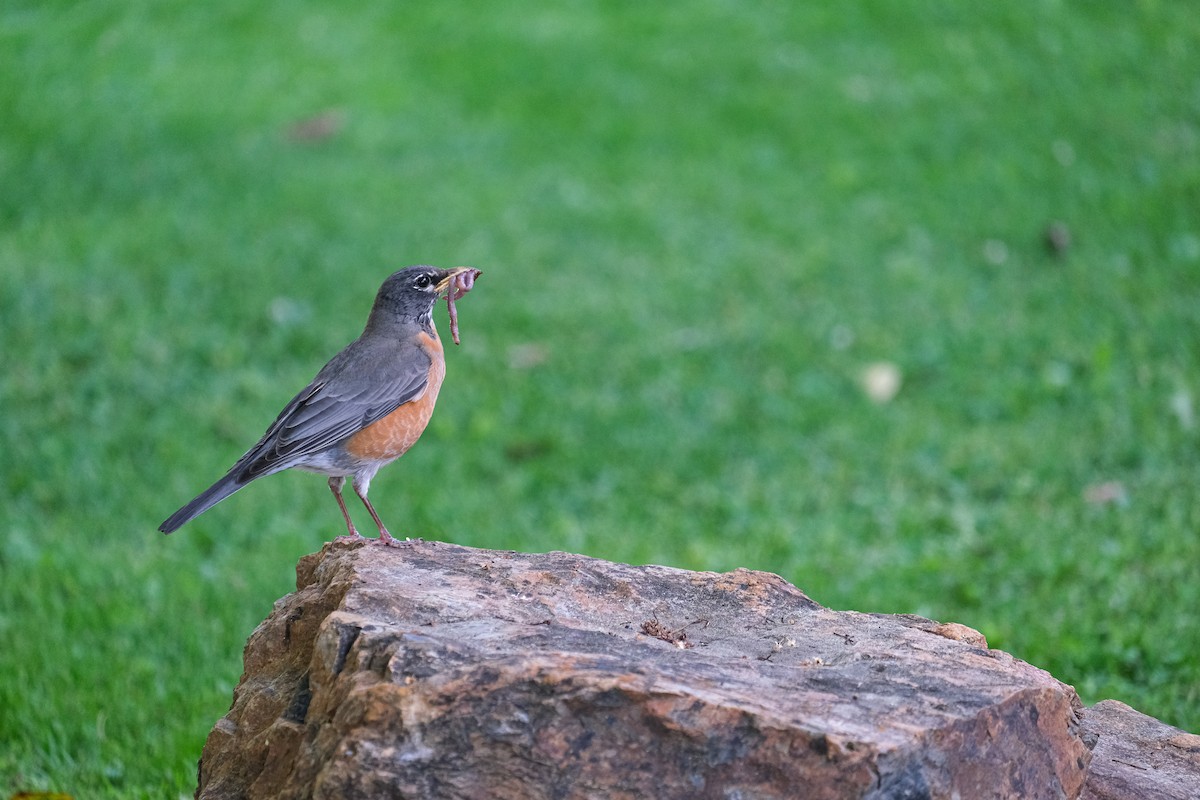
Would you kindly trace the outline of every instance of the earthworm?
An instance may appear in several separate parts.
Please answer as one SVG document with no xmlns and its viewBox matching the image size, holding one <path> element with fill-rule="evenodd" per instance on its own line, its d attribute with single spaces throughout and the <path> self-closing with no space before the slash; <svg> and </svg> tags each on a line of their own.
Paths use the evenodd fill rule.
<svg viewBox="0 0 1200 800">
<path fill-rule="evenodd" d="M 479 269 L 468 268 L 454 276 L 451 281 L 450 288 L 446 296 L 452 338 L 456 346 L 460 344 L 455 301 L 465 295 L 473 286 L 474 281 L 481 273 Z"/>
</svg>

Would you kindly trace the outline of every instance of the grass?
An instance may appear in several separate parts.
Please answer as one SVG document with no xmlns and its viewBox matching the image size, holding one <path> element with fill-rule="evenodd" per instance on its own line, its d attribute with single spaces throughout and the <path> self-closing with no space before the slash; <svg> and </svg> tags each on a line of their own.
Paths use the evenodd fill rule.
<svg viewBox="0 0 1200 800">
<path fill-rule="evenodd" d="M 744 566 L 778 572 L 830 607 L 922 614 L 979 628 L 998 646 L 1076 686 L 1087 703 L 1113 696 L 1180 727 L 1200 730 L 1200 559 L 1196 395 L 1200 388 L 1200 25 L 1187 5 L 1048 2 L 966 9 L 938 2 L 747 8 L 718 0 L 666 7 L 635 3 L 370 5 L 347 12 L 312 3 L 41 4 L 15 1 L 0 14 L 0 236 L 0 796 L 27 789 L 116 798 L 190 795 L 204 735 L 228 706 L 246 636 L 294 582 L 294 561 L 340 531 L 337 511 L 318 477 L 276 475 L 227 501 L 169 539 L 153 531 L 159 520 L 218 476 L 328 357 L 357 334 L 381 278 L 406 263 L 475 264 L 486 273 L 460 310 L 464 344 L 452 350 L 439 412 L 421 444 L 373 483 L 373 498 L 394 531 L 485 547 L 575 551 L 609 559 L 718 570 Z M 872 403 L 859 377 L 875 361 L 896 365 L 904 384 L 891 402 Z M 332 111 L 333 135 L 307 140 L 288 135 L 296 122 Z M 1065 253 L 1047 251 L 1042 231 L 1059 219 L 1073 234 Z"/>
</svg>

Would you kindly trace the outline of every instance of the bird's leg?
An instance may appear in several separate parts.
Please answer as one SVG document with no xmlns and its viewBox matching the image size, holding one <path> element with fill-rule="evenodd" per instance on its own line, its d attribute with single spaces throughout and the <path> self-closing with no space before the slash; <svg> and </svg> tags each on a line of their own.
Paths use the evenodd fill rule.
<svg viewBox="0 0 1200 800">
<path fill-rule="evenodd" d="M 363 538 L 354 525 L 344 501 L 342 493 L 342 489 L 344 485 L 345 478 L 341 476 L 335 476 L 328 479 L 328 484 L 337 501 L 346 523 L 348 531 L 348 537 L 353 538 Z"/>
<path fill-rule="evenodd" d="M 380 543 L 387 544 L 396 541 L 395 539 L 388 531 L 370 502 L 367 496 L 367 488 L 364 486 L 360 488 L 359 481 L 354 481 L 352 485 L 356 493 L 370 514 L 377 526 L 380 534 L 379 539 Z"/>
</svg>

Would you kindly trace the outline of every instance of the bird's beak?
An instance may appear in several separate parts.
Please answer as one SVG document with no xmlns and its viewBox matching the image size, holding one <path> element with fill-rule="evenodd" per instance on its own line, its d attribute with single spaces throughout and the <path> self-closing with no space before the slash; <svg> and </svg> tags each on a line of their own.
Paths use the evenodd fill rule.
<svg viewBox="0 0 1200 800">
<path fill-rule="evenodd" d="M 481 274 L 480 270 L 466 265 L 449 269 L 446 276 L 435 286 L 438 296 L 449 294 L 452 290 L 456 292 L 456 299 L 469 291 L 473 284 L 475 278 Z"/>
</svg>

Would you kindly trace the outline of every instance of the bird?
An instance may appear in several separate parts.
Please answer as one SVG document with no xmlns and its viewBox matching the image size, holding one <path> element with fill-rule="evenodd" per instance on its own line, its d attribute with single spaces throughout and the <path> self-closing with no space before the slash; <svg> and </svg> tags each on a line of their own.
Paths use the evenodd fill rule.
<svg viewBox="0 0 1200 800">
<path fill-rule="evenodd" d="M 258 478 L 293 468 L 325 476 L 347 525 L 348 537 L 363 538 L 352 522 L 342 492 L 347 478 L 377 526 L 382 545 L 395 541 L 368 498 L 369 485 L 379 469 L 401 457 L 418 439 L 430 420 L 445 374 L 444 350 L 432 316 L 436 301 L 446 297 L 455 343 L 458 339 L 454 301 L 470 290 L 482 271 L 471 267 L 439 268 L 419 264 L 395 272 L 381 284 L 362 334 L 335 356 L 316 374 L 315 378 L 286 405 L 261 438 L 220 479 L 165 520 L 158 529 L 167 535 Z"/>
</svg>

